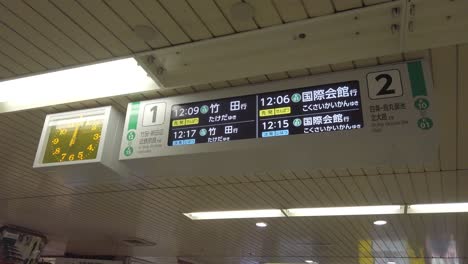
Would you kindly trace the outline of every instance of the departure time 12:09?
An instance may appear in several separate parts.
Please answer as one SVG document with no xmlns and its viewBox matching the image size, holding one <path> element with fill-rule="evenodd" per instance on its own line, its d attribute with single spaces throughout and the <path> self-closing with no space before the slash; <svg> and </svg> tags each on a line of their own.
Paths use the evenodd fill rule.
<svg viewBox="0 0 468 264">
<path fill-rule="evenodd" d="M 269 130 L 280 129 L 284 129 L 289 127 L 289 120 L 277 120 L 275 121 L 263 121 L 262 124 L 263 130 Z"/>
<path fill-rule="evenodd" d="M 195 107 L 191 107 L 183 108 L 185 107 L 176 108 L 172 110 L 175 118 L 179 117 L 183 117 L 188 116 L 198 115 L 200 111 L 200 108 L 197 106 L 193 106 Z"/>
</svg>

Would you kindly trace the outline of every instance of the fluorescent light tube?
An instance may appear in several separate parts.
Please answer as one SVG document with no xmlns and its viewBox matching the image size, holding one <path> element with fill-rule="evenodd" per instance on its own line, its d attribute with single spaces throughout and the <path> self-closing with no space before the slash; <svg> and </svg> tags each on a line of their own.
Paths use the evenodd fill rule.
<svg viewBox="0 0 468 264">
<path fill-rule="evenodd" d="M 318 262 L 313 262 L 315 261 L 310 262 L 307 260 L 303 261 L 305 262 L 266 262 L 262 264 L 300 264 L 309 263 L 318 264 Z"/>
<path fill-rule="evenodd" d="M 439 204 L 422 204 L 408 205 L 407 212 L 409 214 L 414 214 L 435 213 L 455 213 L 468 212 L 468 203 L 443 203 Z"/>
<path fill-rule="evenodd" d="M 397 214 L 404 214 L 404 206 L 398 205 L 386 205 L 382 206 L 365 206 L 343 207 L 329 207 L 307 208 L 300 208 L 288 209 L 284 210 L 285 214 L 290 217 L 305 216 L 332 216 L 355 215 L 374 215 Z"/>
<path fill-rule="evenodd" d="M 160 88 L 147 74 L 143 68 L 138 65 L 137 61 L 133 58 L 123 59 L 89 65 L 20 78 L 0 82 L 0 113 L 19 110 L 80 101 L 140 92 L 151 90 L 155 90 Z"/>
<path fill-rule="evenodd" d="M 285 217 L 281 210 L 277 209 L 267 209 L 265 210 L 253 210 L 231 211 L 224 211 L 204 212 L 200 212 L 184 213 L 184 215 L 193 220 L 200 220 L 221 219 L 231 219 L 254 218 L 260 218 L 281 217 Z"/>
</svg>

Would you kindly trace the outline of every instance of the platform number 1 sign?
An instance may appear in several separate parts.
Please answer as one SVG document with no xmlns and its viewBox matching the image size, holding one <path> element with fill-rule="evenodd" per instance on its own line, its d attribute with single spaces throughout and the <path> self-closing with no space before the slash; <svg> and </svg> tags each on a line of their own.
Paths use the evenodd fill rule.
<svg viewBox="0 0 468 264">
<path fill-rule="evenodd" d="M 153 104 L 148 104 L 144 106 L 143 119 L 143 126 L 147 126 L 160 125 L 164 123 L 166 104 L 164 103 L 151 103 Z"/>
<path fill-rule="evenodd" d="M 403 91 L 401 81 L 400 72 L 397 70 L 389 70 L 385 71 L 377 72 L 367 74 L 367 82 L 370 99 L 380 99 L 394 97 L 399 97 L 403 95 Z"/>
</svg>

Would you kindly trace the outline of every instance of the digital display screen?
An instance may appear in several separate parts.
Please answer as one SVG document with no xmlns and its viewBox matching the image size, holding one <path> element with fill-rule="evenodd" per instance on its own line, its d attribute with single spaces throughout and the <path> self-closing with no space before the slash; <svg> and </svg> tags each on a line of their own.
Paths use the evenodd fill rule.
<svg viewBox="0 0 468 264">
<path fill-rule="evenodd" d="M 174 105 L 171 110 L 170 131 L 168 145 L 172 146 L 205 143 L 219 142 L 243 139 L 256 138 L 256 95 L 245 96 L 185 104 L 178 105 Z"/>
<path fill-rule="evenodd" d="M 363 120 L 359 90 L 359 81 L 351 81 L 349 82 L 323 85 L 262 94 L 257 95 L 258 99 L 258 132 L 257 136 L 260 138 L 289 135 L 314 133 L 356 129 L 363 127 Z"/>
<path fill-rule="evenodd" d="M 174 105 L 171 110 L 170 129 L 168 145 L 172 146 L 231 141 L 241 139 L 274 137 L 301 134 L 307 134 L 357 129 L 364 127 L 359 85 L 358 81 L 342 82 L 266 93 L 184 104 Z"/>
</svg>

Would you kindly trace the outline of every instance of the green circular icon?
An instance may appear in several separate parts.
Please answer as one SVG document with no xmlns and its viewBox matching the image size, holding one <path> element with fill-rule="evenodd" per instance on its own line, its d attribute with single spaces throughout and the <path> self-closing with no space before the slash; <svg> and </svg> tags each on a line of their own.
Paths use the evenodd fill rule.
<svg viewBox="0 0 468 264">
<path fill-rule="evenodd" d="M 204 114 L 208 113 L 209 107 L 207 105 L 203 105 L 202 107 L 201 105 L 200 111 L 203 115 Z"/>
<path fill-rule="evenodd" d="M 129 141 L 133 141 L 136 137 L 136 133 L 133 131 L 131 131 L 127 133 L 127 140 Z"/>
<path fill-rule="evenodd" d="M 128 157 L 129 156 L 133 154 L 133 148 L 131 146 L 127 146 L 129 147 L 126 147 L 124 151 L 124 155 Z"/>
<path fill-rule="evenodd" d="M 414 105 L 416 109 L 423 110 L 427 110 L 425 109 L 429 108 L 429 106 L 430 104 L 428 100 L 424 98 L 419 98 L 415 101 Z"/>
<path fill-rule="evenodd" d="M 205 136 L 207 134 L 207 130 L 204 128 L 200 130 L 199 133 L 200 136 Z"/>
<path fill-rule="evenodd" d="M 301 126 L 302 122 L 302 120 L 298 118 L 297 118 L 293 120 L 293 124 L 296 128 L 297 127 Z"/>
<path fill-rule="evenodd" d="M 291 98 L 291 100 L 295 103 L 300 102 L 301 100 L 301 95 L 298 93 L 294 93 Z"/>
<path fill-rule="evenodd" d="M 433 125 L 433 123 L 432 119 L 428 118 L 420 118 L 417 123 L 419 128 L 425 130 L 431 129 Z"/>
</svg>

